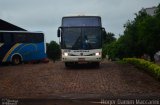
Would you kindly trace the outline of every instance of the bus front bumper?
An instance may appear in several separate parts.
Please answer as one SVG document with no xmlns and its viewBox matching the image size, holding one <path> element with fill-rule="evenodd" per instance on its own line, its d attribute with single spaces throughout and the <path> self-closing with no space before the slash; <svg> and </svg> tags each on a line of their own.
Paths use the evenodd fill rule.
<svg viewBox="0 0 160 105">
<path fill-rule="evenodd" d="M 87 62 L 85 63 L 90 62 L 100 62 L 102 60 L 101 56 L 62 56 L 62 61 L 65 62 L 81 62 L 79 63 L 83 62 Z"/>
</svg>

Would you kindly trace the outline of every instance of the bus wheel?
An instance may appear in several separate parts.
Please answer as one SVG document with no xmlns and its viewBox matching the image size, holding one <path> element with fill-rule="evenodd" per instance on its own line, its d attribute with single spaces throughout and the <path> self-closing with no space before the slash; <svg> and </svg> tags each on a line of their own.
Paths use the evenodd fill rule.
<svg viewBox="0 0 160 105">
<path fill-rule="evenodd" d="M 16 65 L 21 64 L 21 57 L 17 55 L 13 56 L 12 60 L 12 64 Z"/>
<path fill-rule="evenodd" d="M 65 67 L 69 67 L 69 66 L 68 62 L 65 62 Z"/>
<path fill-rule="evenodd" d="M 65 67 L 68 67 L 66 68 L 71 67 L 72 64 L 69 62 L 65 62 Z"/>
<path fill-rule="evenodd" d="M 100 67 L 100 63 L 99 62 L 95 62 L 93 63 L 94 67 L 99 68 Z"/>
</svg>

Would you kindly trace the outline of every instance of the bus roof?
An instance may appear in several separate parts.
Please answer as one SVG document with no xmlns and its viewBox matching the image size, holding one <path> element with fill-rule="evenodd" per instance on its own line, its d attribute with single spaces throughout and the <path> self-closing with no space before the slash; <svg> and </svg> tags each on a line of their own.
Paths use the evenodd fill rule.
<svg viewBox="0 0 160 105">
<path fill-rule="evenodd" d="M 82 15 L 79 15 L 75 16 L 66 16 L 62 17 L 62 19 L 65 18 L 88 18 L 92 17 L 97 18 L 102 18 L 99 16 L 88 16 Z"/>
</svg>

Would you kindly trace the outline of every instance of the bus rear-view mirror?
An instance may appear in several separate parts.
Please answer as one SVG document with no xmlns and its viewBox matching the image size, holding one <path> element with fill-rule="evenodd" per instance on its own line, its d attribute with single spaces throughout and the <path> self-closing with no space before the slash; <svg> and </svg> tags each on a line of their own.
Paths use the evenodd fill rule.
<svg viewBox="0 0 160 105">
<path fill-rule="evenodd" d="M 57 33 L 57 37 L 60 37 L 61 36 L 61 32 L 60 28 L 58 28 Z"/>
<path fill-rule="evenodd" d="M 102 36 L 105 41 L 106 38 L 106 33 L 105 28 L 102 28 Z"/>
</svg>

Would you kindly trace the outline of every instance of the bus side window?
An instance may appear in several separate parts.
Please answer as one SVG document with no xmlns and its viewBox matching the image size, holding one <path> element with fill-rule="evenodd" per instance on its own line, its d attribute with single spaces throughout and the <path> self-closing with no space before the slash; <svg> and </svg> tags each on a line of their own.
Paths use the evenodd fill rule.
<svg viewBox="0 0 160 105">
<path fill-rule="evenodd" d="M 0 42 L 3 42 L 3 35 L 4 34 L 0 33 Z"/>
<path fill-rule="evenodd" d="M 26 40 L 27 43 L 34 43 L 34 39 L 33 35 L 35 34 L 31 34 L 31 33 L 27 35 Z"/>
<path fill-rule="evenodd" d="M 43 42 L 43 38 L 44 40 L 43 35 L 44 34 L 37 33 L 39 34 L 34 34 L 32 35 L 33 39 L 34 44 L 35 43 L 38 43 Z"/>
<path fill-rule="evenodd" d="M 25 35 L 22 33 L 15 33 L 14 36 L 14 42 L 19 43 L 24 43 L 25 41 Z"/>
<path fill-rule="evenodd" d="M 43 42 L 44 40 L 44 35 L 43 34 L 39 34 L 38 37 L 38 42 Z"/>
<path fill-rule="evenodd" d="M 35 43 L 35 36 L 34 38 L 35 34 L 31 34 L 31 33 L 27 35 L 26 34 L 25 42 L 28 43 Z"/>
<path fill-rule="evenodd" d="M 43 38 L 44 40 L 43 34 L 35 33 L 30 34 L 32 33 L 28 34 L 24 34 L 25 39 L 24 40 L 25 43 L 39 43 L 44 41 Z"/>
<path fill-rule="evenodd" d="M 11 33 L 4 33 L 3 36 L 4 43 L 12 43 L 13 41 L 13 35 L 12 37 Z"/>
</svg>

